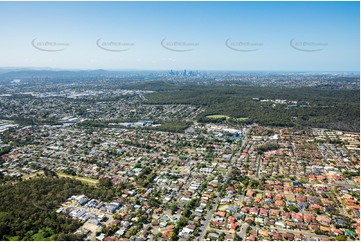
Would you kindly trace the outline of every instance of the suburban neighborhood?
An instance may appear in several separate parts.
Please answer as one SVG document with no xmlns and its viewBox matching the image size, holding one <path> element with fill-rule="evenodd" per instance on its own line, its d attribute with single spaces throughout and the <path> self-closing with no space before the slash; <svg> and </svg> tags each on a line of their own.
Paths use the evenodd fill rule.
<svg viewBox="0 0 361 242">
<path fill-rule="evenodd" d="M 74 194 L 57 211 L 85 223 L 75 232 L 81 234 L 88 240 L 110 241 L 115 240 L 282 240 L 358 240 L 360 231 L 359 170 L 359 134 L 332 130 L 318 129 L 273 128 L 254 125 L 250 125 L 239 130 L 219 124 L 195 124 L 184 133 L 174 133 L 146 130 L 141 127 L 131 128 L 97 128 L 85 129 L 75 126 L 47 125 L 17 128 L 1 141 L 6 144 L 6 139 L 26 144 L 2 156 L 1 171 L 3 175 L 16 177 L 20 179 L 31 179 L 42 174 L 42 168 L 52 169 L 60 176 L 74 177 L 94 185 L 101 179 L 107 179 L 114 185 L 120 186 L 119 197 L 110 202 L 99 201 L 81 194 Z M 29 143 L 22 138 L 30 135 L 38 141 Z"/>
</svg>

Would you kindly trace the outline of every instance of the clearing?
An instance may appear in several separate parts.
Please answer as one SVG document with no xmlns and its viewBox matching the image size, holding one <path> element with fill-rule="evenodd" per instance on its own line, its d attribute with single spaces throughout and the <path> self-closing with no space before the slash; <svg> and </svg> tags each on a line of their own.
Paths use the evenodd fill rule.
<svg viewBox="0 0 361 242">
<path fill-rule="evenodd" d="M 91 185 L 97 185 L 99 181 L 96 179 L 94 179 L 86 177 L 75 176 L 69 175 L 59 172 L 57 172 L 58 176 L 61 177 L 66 177 L 74 179 L 87 183 Z"/>
</svg>

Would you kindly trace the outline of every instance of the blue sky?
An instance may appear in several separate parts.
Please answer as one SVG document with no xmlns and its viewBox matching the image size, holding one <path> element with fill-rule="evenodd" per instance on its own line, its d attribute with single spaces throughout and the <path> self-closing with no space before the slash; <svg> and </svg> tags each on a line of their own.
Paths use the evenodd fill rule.
<svg viewBox="0 0 361 242">
<path fill-rule="evenodd" d="M 79 69 L 110 69 L 165 70 L 171 69 L 260 71 L 264 70 L 285 71 L 358 71 L 360 64 L 360 49 L 359 2 L 105 2 L 0 2 L 0 67 L 45 67 Z M 99 47 L 111 50 L 129 50 L 125 51 L 108 51 Z M 63 49 L 59 51 L 43 51 Z M 166 48 L 161 45 L 161 40 Z"/>
</svg>

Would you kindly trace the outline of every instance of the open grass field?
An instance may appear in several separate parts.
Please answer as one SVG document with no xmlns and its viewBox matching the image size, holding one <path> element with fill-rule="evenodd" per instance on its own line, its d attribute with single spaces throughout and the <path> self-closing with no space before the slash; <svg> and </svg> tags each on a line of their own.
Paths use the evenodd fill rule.
<svg viewBox="0 0 361 242">
<path fill-rule="evenodd" d="M 226 118 L 227 119 L 231 117 L 224 115 L 208 115 L 210 116 L 205 116 L 210 119 L 215 119 Z"/>
<path fill-rule="evenodd" d="M 78 180 L 89 184 L 90 185 L 94 185 L 94 186 L 98 184 L 99 181 L 98 180 L 86 177 L 82 177 L 69 175 L 59 172 L 57 172 L 58 176 L 61 177 L 66 177 Z"/>
<path fill-rule="evenodd" d="M 57 172 L 57 175 L 60 177 L 65 177 L 75 179 L 86 183 L 93 186 L 97 185 L 99 181 L 96 179 L 94 179 L 86 177 L 74 176 L 65 174 L 61 172 Z M 26 180 L 30 178 L 36 177 L 37 175 L 42 176 L 44 176 L 44 172 L 42 171 L 38 171 L 40 172 L 33 173 L 29 175 L 24 175 L 22 178 Z"/>
</svg>

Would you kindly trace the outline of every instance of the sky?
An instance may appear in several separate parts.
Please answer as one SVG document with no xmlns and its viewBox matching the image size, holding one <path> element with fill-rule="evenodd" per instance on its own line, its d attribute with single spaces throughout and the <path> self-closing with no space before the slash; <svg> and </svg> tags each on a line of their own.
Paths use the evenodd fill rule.
<svg viewBox="0 0 361 242">
<path fill-rule="evenodd" d="M 359 2 L 0 2 L 0 67 L 46 67 L 68 69 L 146 70 L 176 70 L 181 69 L 198 70 L 269 71 L 360 71 L 360 9 Z"/>
</svg>

